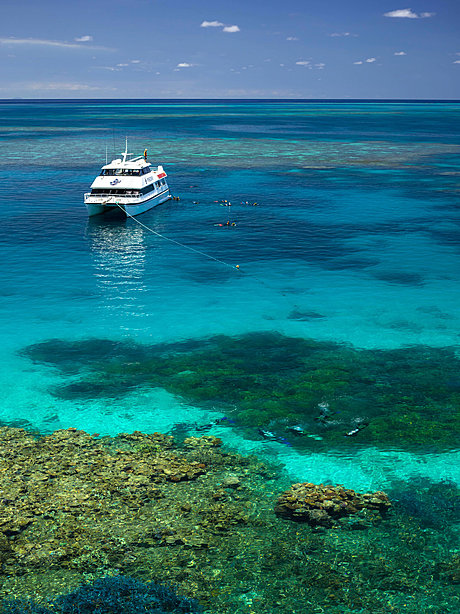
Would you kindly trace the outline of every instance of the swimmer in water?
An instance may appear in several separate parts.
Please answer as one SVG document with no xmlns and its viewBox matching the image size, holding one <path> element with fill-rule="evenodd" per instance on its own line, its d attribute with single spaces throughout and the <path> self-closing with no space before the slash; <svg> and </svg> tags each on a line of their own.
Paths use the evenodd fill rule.
<svg viewBox="0 0 460 614">
<path fill-rule="evenodd" d="M 366 428 L 369 424 L 368 422 L 360 422 L 357 426 L 357 427 L 351 430 L 344 435 L 348 437 L 349 437 L 357 435 L 362 429 Z"/>
</svg>

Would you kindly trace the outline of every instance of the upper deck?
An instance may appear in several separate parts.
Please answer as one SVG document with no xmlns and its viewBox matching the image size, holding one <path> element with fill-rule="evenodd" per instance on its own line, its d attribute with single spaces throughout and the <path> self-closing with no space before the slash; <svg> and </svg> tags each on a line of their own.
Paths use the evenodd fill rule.
<svg viewBox="0 0 460 614">
<path fill-rule="evenodd" d="M 126 141 L 126 147 L 124 152 L 122 152 L 122 158 L 115 159 L 103 165 L 99 174 L 92 183 L 91 188 L 96 189 L 106 188 L 111 189 L 115 186 L 119 189 L 140 189 L 145 186 L 152 184 L 159 188 L 163 185 L 166 185 L 166 179 L 167 175 L 162 166 L 153 167 L 147 160 L 147 150 L 144 151 L 144 155 L 133 158 L 129 157 L 133 155 L 128 152 Z"/>
</svg>

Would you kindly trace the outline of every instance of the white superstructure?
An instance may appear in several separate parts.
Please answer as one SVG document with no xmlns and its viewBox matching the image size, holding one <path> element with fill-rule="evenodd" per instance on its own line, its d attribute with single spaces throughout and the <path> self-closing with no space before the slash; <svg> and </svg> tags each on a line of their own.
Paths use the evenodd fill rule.
<svg viewBox="0 0 460 614">
<path fill-rule="evenodd" d="M 123 210 L 127 215 L 134 216 L 144 212 L 161 203 L 171 198 L 170 191 L 166 180 L 167 175 L 162 166 L 153 167 L 147 160 L 147 149 L 141 157 L 129 158 L 133 155 L 127 152 L 127 143 L 121 159 L 116 159 L 102 167 L 100 175 L 93 181 L 90 192 L 84 194 L 84 202 L 87 208 L 89 216 L 97 215 L 113 209 Z"/>
</svg>

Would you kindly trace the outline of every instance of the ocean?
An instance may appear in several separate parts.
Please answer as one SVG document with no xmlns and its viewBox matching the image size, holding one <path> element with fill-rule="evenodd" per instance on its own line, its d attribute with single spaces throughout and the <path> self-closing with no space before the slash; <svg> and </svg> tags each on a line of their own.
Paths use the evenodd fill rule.
<svg viewBox="0 0 460 614">
<path fill-rule="evenodd" d="M 460 103 L 423 101 L 28 101 L 1 101 L 0 197 L 2 202 L 0 289 L 2 426 L 44 435 L 72 427 L 101 437 L 133 432 L 173 434 L 180 443 L 188 436 L 218 436 L 228 452 L 264 462 L 279 476 L 268 480 L 271 487 L 301 482 L 341 485 L 359 492 L 386 491 L 393 500 L 399 525 L 419 537 L 416 548 L 426 563 L 426 577 L 412 573 L 408 543 L 405 585 L 395 562 L 386 585 L 375 555 L 368 567 L 376 602 L 342 597 L 321 578 L 305 589 L 299 576 L 289 571 L 290 590 L 302 595 L 301 604 L 263 595 L 263 570 L 248 556 L 247 563 L 258 586 L 241 589 L 232 578 L 225 593 L 215 594 L 178 575 L 167 576 L 186 593 L 205 600 L 206 612 L 458 612 L 460 455 L 460 282 L 459 249 Z M 88 218 L 82 199 L 101 166 L 124 150 L 125 136 L 131 151 L 165 167 L 172 194 L 178 197 L 132 220 L 113 215 Z M 334 534 L 337 555 L 350 548 L 350 532 Z M 117 562 L 87 570 L 96 576 L 127 568 Z M 14 583 L 18 596 L 40 594 Z M 280 564 L 269 572 L 285 579 L 286 569 Z M 3 580 L 5 596 L 11 592 L 11 577 Z M 359 557 L 373 540 L 361 539 Z M 308 591 L 316 592 L 308 606 Z"/>
</svg>

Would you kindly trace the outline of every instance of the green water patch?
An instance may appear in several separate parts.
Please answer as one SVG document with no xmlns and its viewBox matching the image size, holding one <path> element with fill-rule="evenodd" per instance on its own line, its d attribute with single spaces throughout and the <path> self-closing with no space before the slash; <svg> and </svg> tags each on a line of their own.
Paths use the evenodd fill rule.
<svg viewBox="0 0 460 614">
<path fill-rule="evenodd" d="M 133 342 L 96 339 L 76 341 L 50 340 L 23 348 L 22 354 L 32 360 L 56 367 L 64 378 L 63 383 L 50 391 L 56 398 L 75 401 L 119 398 L 145 387 L 161 387 L 193 404 L 217 407 L 230 416 L 247 437 L 260 438 L 259 428 L 267 429 L 299 448 L 342 448 L 357 444 L 434 451 L 458 448 L 460 420 L 460 360 L 453 348 L 434 348 L 420 346 L 391 350 L 363 350 L 336 343 L 290 337 L 270 332 L 258 332 L 237 336 L 220 335 L 205 339 L 169 344 L 146 345 Z"/>
</svg>

